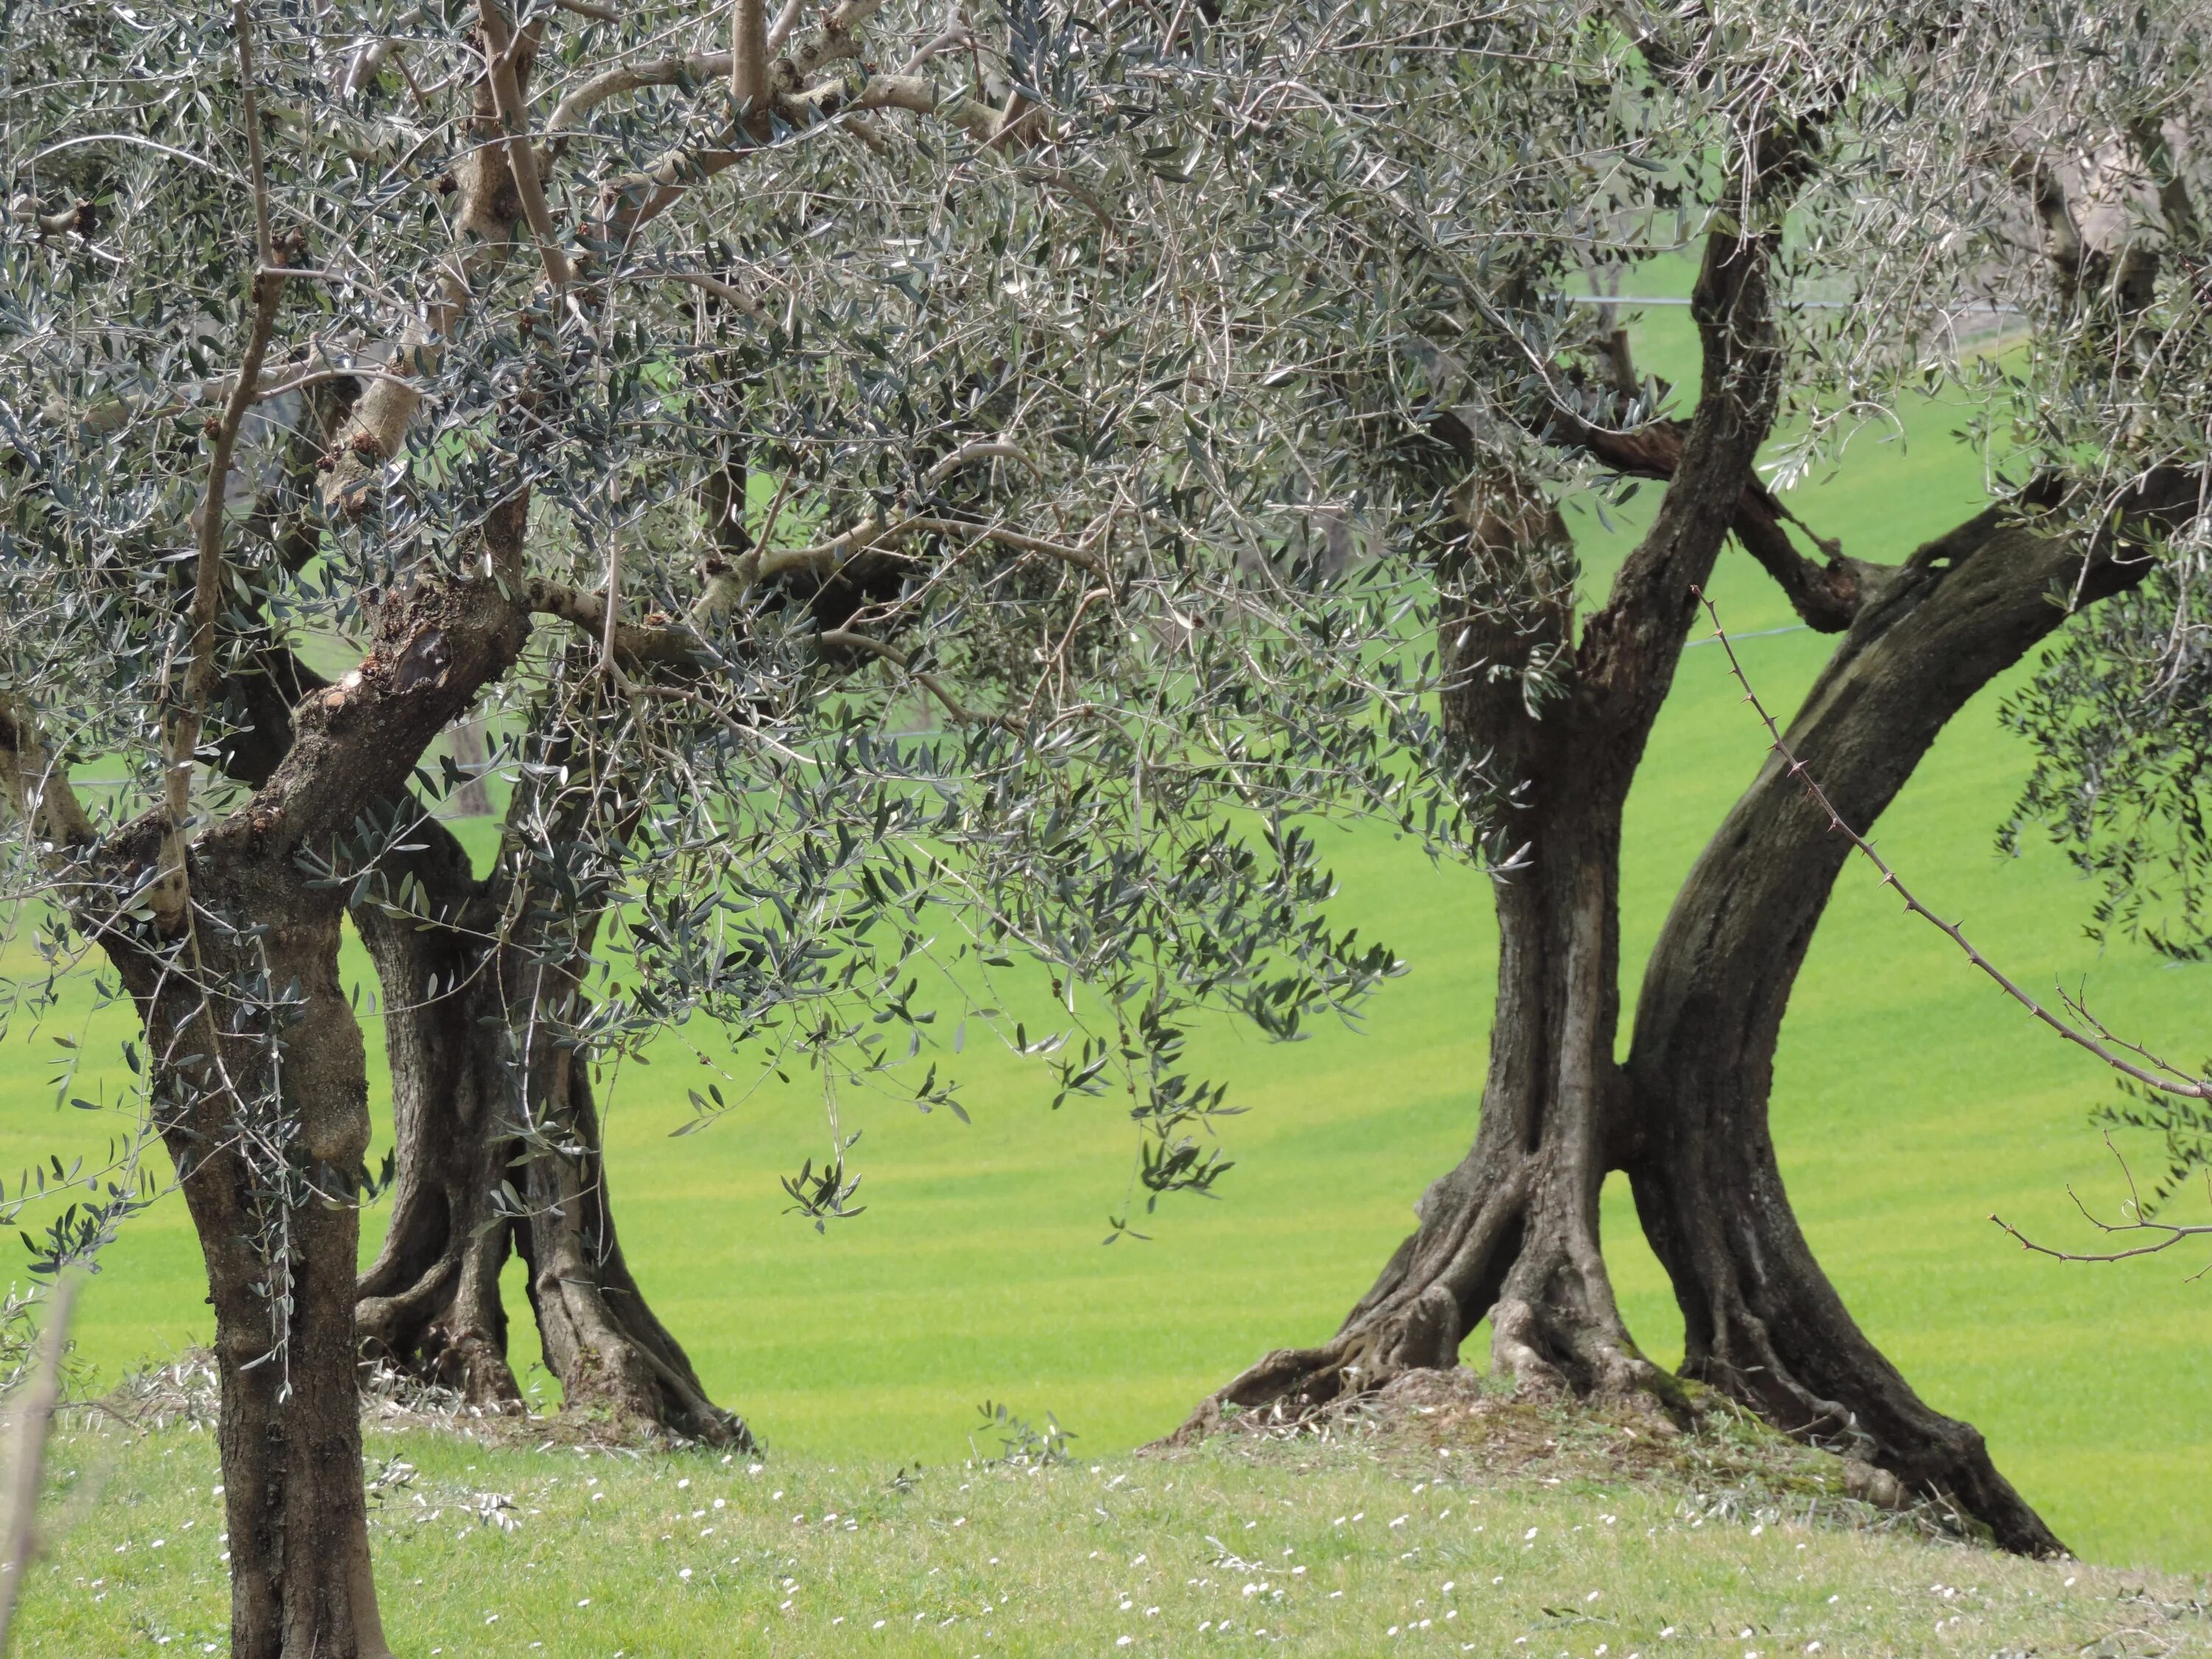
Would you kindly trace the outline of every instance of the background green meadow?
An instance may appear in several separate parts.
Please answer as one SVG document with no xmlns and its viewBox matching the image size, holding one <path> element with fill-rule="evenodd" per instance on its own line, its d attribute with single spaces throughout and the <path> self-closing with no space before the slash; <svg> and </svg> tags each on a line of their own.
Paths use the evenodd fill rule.
<svg viewBox="0 0 2212 1659">
<path fill-rule="evenodd" d="M 1133 1139 L 1111 1102 L 1076 1102 L 1054 1113 L 1044 1071 L 971 1036 L 953 1069 L 972 1121 L 848 1093 L 866 1212 L 821 1235 L 785 1210 L 779 1179 L 827 1146 L 818 1088 L 770 1085 L 707 1132 L 674 1139 L 701 1073 L 680 1044 L 612 1080 L 606 1121 L 614 1201 L 631 1264 L 718 1400 L 742 1412 L 775 1450 L 939 1462 L 960 1455 L 984 1399 L 1073 1429 L 1085 1452 L 1121 1449 L 1170 1430 L 1199 1396 L 1268 1347 L 1325 1338 L 1405 1231 L 1421 1187 L 1459 1158 L 1474 1133 L 1492 1006 L 1495 942 L 1485 879 L 1370 829 L 1321 832 L 1342 884 L 1338 914 L 1409 961 L 1356 1030 L 1334 1025 L 1284 1046 L 1222 1024 L 1203 1034 L 1198 1057 L 1249 1112 L 1224 1129 L 1237 1164 L 1216 1202 L 1182 1199 L 1144 1223 L 1152 1240 L 1101 1245 L 1127 1187 Z M 2185 1283 L 2212 1250 L 2108 1267 L 2027 1259 L 1986 1219 L 1992 1210 L 2056 1243 L 2087 1243 L 2067 1185 L 2112 1211 L 2120 1186 L 2087 1116 L 2112 1091 L 2094 1063 L 2034 1025 L 1852 866 L 1819 931 L 1785 1024 L 1774 1088 L 1775 1136 L 1805 1231 L 1857 1317 L 1930 1401 L 1981 1426 L 2002 1467 L 2078 1552 L 2110 1563 L 2212 1567 L 2212 1282 Z M 2189 1060 L 2206 1053 L 2208 972 L 2082 935 L 2093 894 L 2047 847 L 2002 860 L 1993 842 L 2031 758 L 1997 724 L 2000 685 L 1954 722 L 1878 830 L 1882 848 L 1921 891 L 2031 987 L 2083 986 L 2115 1029 Z M 1626 998 L 1682 875 L 1761 757 L 1763 736 L 1713 647 L 1690 649 L 1628 809 L 1624 905 Z M 1978 504 L 1981 464 L 1949 438 L 1961 411 L 1936 403 L 1911 410 L 1902 431 L 1863 433 L 1836 473 L 1795 494 L 1796 511 L 1857 556 L 1894 561 Z M 182 1205 L 173 1197 L 136 1221 L 106 1255 L 76 1328 L 82 1352 L 104 1376 L 208 1337 L 204 1280 Z M 17 1024 L 0 1048 L 0 1172 L 102 1146 L 120 1121 L 56 1103 L 56 1032 Z M 1778 712 L 1793 708 L 1826 653 L 1743 554 L 1728 551 L 1714 590 L 1749 672 Z M 1631 1328 L 1658 1358 L 1680 1358 L 1680 1320 L 1617 1180 L 1606 1205 L 1608 1252 Z M 70 1095 L 116 1097 L 122 1023 L 112 1012 L 72 1024 L 84 1060 Z M 1574 519 L 1597 586 L 1650 506 L 1648 489 L 1623 520 Z M 1676 311 L 1639 327 L 1647 364 L 1686 377 L 1686 319 Z M 519 1284 L 511 1285 L 523 1366 L 535 1358 Z M 19 940 L 0 966 L 30 967 Z M 22 1277 L 21 1244 L 0 1275 Z"/>
</svg>

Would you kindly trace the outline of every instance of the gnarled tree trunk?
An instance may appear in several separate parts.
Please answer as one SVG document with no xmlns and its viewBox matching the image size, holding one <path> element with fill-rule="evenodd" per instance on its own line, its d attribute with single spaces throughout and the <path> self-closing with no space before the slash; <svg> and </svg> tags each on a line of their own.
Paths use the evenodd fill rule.
<svg viewBox="0 0 2212 1659">
<path fill-rule="evenodd" d="M 528 1268 L 528 1286 L 548 1365 L 561 1380 L 568 1408 L 604 1413 L 618 1422 L 646 1423 L 704 1443 L 750 1447 L 753 1440 L 743 1420 L 712 1403 L 682 1347 L 654 1315 L 627 1266 L 613 1225 L 587 1061 L 571 1048 L 542 1041 L 529 1064 L 538 1133 L 517 1164 L 526 1213 L 514 1223 L 516 1245 Z"/>
<path fill-rule="evenodd" d="M 1658 940 L 1644 978 L 1627 1073 L 1632 1101 L 1624 1158 L 1647 1235 L 1672 1279 L 1686 1323 L 1684 1376 L 1719 1387 L 1786 1431 L 1877 1463 L 1920 1491 L 1941 1495 L 1985 1524 L 2007 1549 L 2059 1553 L 2059 1540 L 1995 1468 L 1978 1431 L 1929 1408 L 1859 1329 L 1806 1244 L 1784 1189 L 1767 1120 L 1774 1052 L 1790 991 L 1850 844 L 1778 756 L 1771 757 L 1692 868 Z M 1991 511 L 1919 551 L 1860 613 L 1794 720 L 1786 742 L 1852 829 L 1867 831 L 1966 701 L 2056 628 L 2067 614 L 2053 595 L 2076 590 L 2091 600 L 2131 584 L 2147 567 L 2093 560 L 2085 579 L 2078 544 L 2005 520 Z"/>
<path fill-rule="evenodd" d="M 138 1000 L 158 1064 L 156 1114 L 206 1256 L 221 1392 L 218 1431 L 232 1569 L 232 1650 L 244 1659 L 386 1656 L 368 1553 L 349 1290 L 358 1239 L 358 1214 L 349 1193 L 366 1153 L 368 1124 L 363 1044 L 337 975 L 338 912 L 329 895 L 308 891 L 291 871 L 194 860 L 189 867 L 200 922 L 197 968 L 118 948 L 111 952 Z M 291 1133 L 283 1145 L 248 1154 L 239 1101 L 281 1098 Z M 277 1162 L 290 1166 L 292 1193 L 278 1192 Z"/>
<path fill-rule="evenodd" d="M 392 1224 L 378 1257 L 359 1281 L 362 1355 L 459 1390 L 471 1405 L 518 1410 L 522 1399 L 509 1360 L 500 1275 L 511 1250 L 523 1257 L 546 1364 L 562 1383 L 565 1407 L 715 1444 L 751 1444 L 744 1422 L 711 1402 L 682 1347 L 653 1314 L 623 1258 L 611 1210 L 587 1066 L 544 1033 L 572 1030 L 583 1012 L 574 964 L 563 955 L 553 900 L 508 869 L 479 883 L 453 833 L 428 816 L 410 835 L 426 846 L 402 866 L 422 896 L 412 910 L 358 903 L 353 915 L 380 973 L 393 1092 L 395 1165 Z"/>
<path fill-rule="evenodd" d="M 457 1390 L 470 1405 L 519 1411 L 522 1398 L 507 1357 L 507 1329 L 499 1279 L 511 1247 L 511 1223 L 491 1206 L 513 1150 L 505 1120 L 508 1079 L 501 1061 L 502 1022 L 483 941 L 498 913 L 484 902 L 465 849 L 443 825 L 426 815 L 410 836 L 427 844 L 404 865 L 435 925 L 372 901 L 356 903 L 351 915 L 379 975 L 394 1120 L 394 1174 L 391 1223 L 376 1259 L 359 1279 L 357 1313 L 362 1354 Z"/>
<path fill-rule="evenodd" d="M 1418 1368 L 1454 1365 L 1465 1335 L 1487 1316 L 1495 1366 L 1526 1390 L 1619 1398 L 1676 1413 L 1681 1398 L 1671 1378 L 1641 1356 L 1620 1318 L 1600 1249 L 1598 1203 L 1623 1085 L 1613 1057 L 1619 1020 L 1619 872 L 1622 808 L 1649 734 L 1671 683 L 1695 608 L 1772 417 L 1779 362 L 1765 313 L 1766 244 L 1728 234 L 1710 239 L 1693 303 L 1707 353 L 1705 392 L 1682 446 L 1677 477 L 1648 535 L 1623 566 L 1607 603 L 1574 638 L 1574 567 L 1567 531 L 1547 501 L 1509 478 L 1484 475 L 1462 489 L 1459 533 L 1439 564 L 1443 720 L 1457 754 L 1503 794 L 1501 845 L 1526 842 L 1522 860 L 1494 878 L 1500 941 L 1496 1018 L 1477 1139 L 1463 1163 L 1430 1188 L 1417 1207 L 1419 1224 L 1328 1344 L 1271 1353 L 1200 1405 L 1181 1434 L 1202 1433 L 1228 1406 L 1298 1412 Z"/>
</svg>

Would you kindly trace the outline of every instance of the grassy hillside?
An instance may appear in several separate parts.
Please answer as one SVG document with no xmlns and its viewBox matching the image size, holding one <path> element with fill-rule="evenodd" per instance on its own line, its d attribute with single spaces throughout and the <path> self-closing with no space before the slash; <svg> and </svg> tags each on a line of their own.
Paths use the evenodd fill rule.
<svg viewBox="0 0 2212 1659">
<path fill-rule="evenodd" d="M 671 1140 L 696 1068 L 670 1059 L 616 1079 L 608 1117 L 614 1196 L 631 1262 L 718 1398 L 746 1413 L 776 1450 L 813 1459 L 945 1459 L 961 1452 L 976 1402 L 989 1396 L 1075 1429 L 1082 1454 L 1107 1455 L 1167 1431 L 1205 1390 L 1271 1346 L 1324 1338 L 1403 1234 L 1420 1188 L 1461 1156 L 1473 1133 L 1490 1012 L 1493 937 L 1484 882 L 1368 830 L 1331 834 L 1344 915 L 1413 963 L 1376 1001 L 1364 1032 L 1333 1029 L 1285 1048 L 1224 1028 L 1206 1034 L 1204 1057 L 1251 1113 L 1230 1131 L 1238 1163 L 1218 1203 L 1186 1201 L 1156 1218 L 1154 1242 L 1101 1247 L 1106 1214 L 1121 1200 L 1131 1142 L 1107 1103 L 1048 1111 L 1042 1072 L 973 1043 L 957 1063 L 973 1123 L 849 1097 L 869 1212 L 823 1237 L 782 1210 L 777 1179 L 823 1145 L 819 1099 L 803 1087 L 768 1089 L 708 1133 Z M 2080 1237 L 2064 1187 L 2109 1197 L 2117 1185 L 2084 1117 L 2108 1090 L 2093 1065 L 2033 1027 L 1854 867 L 1818 934 L 1784 1029 L 1775 1090 L 1776 1139 L 1808 1236 L 1861 1321 L 1932 1401 L 1983 1426 L 2006 1469 L 2077 1550 L 2106 1562 L 2212 1566 L 2212 1291 L 2182 1282 L 2197 1261 L 2070 1269 L 2021 1257 L 1984 1218 L 1993 1208 L 2053 1239 Z M 2003 862 L 1991 843 L 2028 758 L 1995 724 L 1999 687 L 1959 719 L 1879 830 L 1884 848 L 1923 892 L 2030 984 L 2082 983 L 2116 1027 L 2184 1054 L 2205 1053 L 2206 973 L 2082 939 L 2089 896 L 2048 850 Z M 1690 862 L 1760 757 L 1761 736 L 1711 647 L 1690 650 L 1630 806 L 1626 873 L 1626 993 Z M 1944 441 L 1949 411 L 1918 410 L 1903 441 L 1861 442 L 1838 477 L 1798 492 L 1796 509 L 1861 556 L 1894 559 L 1971 507 L 1979 467 Z M 142 1218 L 110 1255 L 79 1328 L 86 1355 L 107 1371 L 206 1335 L 204 1285 L 179 1203 Z M 1749 561 L 1731 550 L 1715 590 L 1750 672 L 1778 709 L 1794 704 L 1826 653 L 1794 620 Z M 103 1139 L 112 1126 L 52 1103 L 51 1034 L 18 1030 L 0 1052 L 0 1170 Z M 1658 1357 L 1679 1354 L 1679 1321 L 1622 1192 L 1608 1194 L 1607 1238 L 1631 1325 Z M 89 1097 L 120 1031 L 112 1014 L 94 1021 L 75 1094 Z M 1577 524 L 1600 578 L 1627 534 L 1584 516 Z M 1647 331 L 1647 358 L 1681 374 L 1677 314 Z"/>
<path fill-rule="evenodd" d="M 573 1449 L 499 1449 L 416 1431 L 371 1436 L 370 1455 L 385 1483 L 370 1521 L 388 1636 L 409 1656 L 613 1655 L 658 1659 L 738 1650 L 757 1655 L 1182 1655 L 1241 1650 L 1335 1656 L 1394 1652 L 1564 1656 L 1835 1655 L 1839 1659 L 1939 1653 L 2212 1654 L 2204 1585 L 2079 1565 L 2031 1563 L 1809 1519 L 1808 1500 L 1705 1480 L 1685 1491 L 1625 1484 L 1601 1473 L 1498 1480 L 1469 1457 L 1379 1454 L 1365 1444 L 1279 1448 L 1255 1459 L 1222 1447 L 1171 1460 L 1110 1458 L 1042 1468 L 896 1469 L 877 1459 L 630 1457 Z M 228 1619 L 218 1470 L 210 1436 L 173 1431 L 143 1440 L 80 1431 L 62 1442 L 58 1502 L 97 1494 L 27 1585 L 18 1651 L 32 1659 L 137 1651 L 222 1652 Z"/>
</svg>

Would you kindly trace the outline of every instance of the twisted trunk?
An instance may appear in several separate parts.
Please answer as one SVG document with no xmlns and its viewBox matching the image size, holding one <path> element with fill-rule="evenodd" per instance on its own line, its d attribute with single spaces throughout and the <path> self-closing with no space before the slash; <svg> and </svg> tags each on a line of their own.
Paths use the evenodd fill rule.
<svg viewBox="0 0 2212 1659">
<path fill-rule="evenodd" d="M 1790 990 L 1850 843 L 1772 756 L 1689 874 L 1644 974 L 1627 1075 L 1633 1103 L 1625 1158 L 1646 1234 L 1671 1277 L 1686 1324 L 1684 1376 L 1719 1387 L 1787 1431 L 1868 1460 L 1983 1522 L 2003 1547 L 2029 1553 L 2059 1553 L 2059 1540 L 1995 1468 L 1979 1432 L 1929 1407 L 1860 1330 L 1808 1249 L 1784 1193 L 1767 1120 L 1774 1051 Z M 2094 560 L 2085 576 L 2077 544 L 2005 521 L 1991 511 L 1921 550 L 1860 614 L 1793 722 L 1787 742 L 1852 828 L 1869 830 L 1965 702 L 2057 627 L 2066 613 L 2052 596 L 2075 589 L 2092 600 L 2138 580 L 2146 566 Z"/>
<path fill-rule="evenodd" d="M 1496 1014 L 1478 1134 L 1464 1161 L 1431 1186 L 1416 1207 L 1418 1224 L 1328 1344 L 1272 1353 L 1206 1401 L 1184 1432 L 1203 1431 L 1231 1405 L 1299 1415 L 1340 1396 L 1378 1388 L 1411 1370 L 1455 1366 L 1463 1339 L 1481 1318 L 1491 1320 L 1493 1369 L 1532 1395 L 1617 1399 L 1679 1412 L 1679 1390 L 1638 1351 L 1618 1311 L 1600 1248 L 1597 1216 L 1609 1121 L 1620 1085 L 1609 1037 L 1618 1016 L 1617 877 L 1621 796 L 1617 768 L 1589 752 L 1582 724 L 1564 711 L 1532 733 L 1544 762 L 1534 772 L 1527 817 L 1514 824 L 1532 843 L 1528 865 L 1496 881 L 1500 941 Z"/>
<path fill-rule="evenodd" d="M 499 1279 L 511 1247 L 511 1224 L 491 1206 L 511 1156 L 511 1136 L 503 1126 L 507 1079 L 500 1061 L 501 1018 L 495 988 L 489 983 L 483 938 L 497 919 L 483 902 L 465 850 L 444 826 L 426 816 L 411 834 L 427 845 L 405 865 L 439 926 L 372 902 L 356 902 L 351 915 L 379 975 L 394 1120 L 394 1179 L 391 1223 L 377 1257 L 356 1286 L 361 1354 L 456 1390 L 471 1405 L 498 1411 L 520 1410 L 522 1397 L 507 1357 L 507 1328 Z"/>
<path fill-rule="evenodd" d="M 1767 273 L 1775 239 L 1729 232 L 1709 237 L 1692 302 L 1704 352 L 1704 386 L 1668 489 L 1648 534 L 1625 562 L 1606 603 L 1575 636 L 1575 563 L 1565 526 L 1543 494 L 1508 476 L 1480 471 L 1462 487 L 1438 565 L 1441 714 L 1474 811 L 1502 817 L 1498 844 L 1526 846 L 1494 878 L 1500 938 L 1497 1008 L 1480 1120 L 1473 1149 L 1417 1206 L 1418 1225 L 1328 1344 L 1271 1353 L 1201 1404 L 1179 1436 L 1202 1434 L 1230 1406 L 1302 1413 L 1347 1391 L 1376 1389 L 1410 1369 L 1454 1365 L 1464 1336 L 1487 1316 L 1496 1370 L 1532 1392 L 1620 1398 L 1679 1414 L 1680 1390 L 1638 1352 L 1619 1313 L 1600 1249 L 1598 1202 L 1623 1086 L 1613 1057 L 1619 1020 L 1619 867 L 1623 805 L 1721 544 L 1737 514 L 1778 397 L 1781 351 L 1769 320 Z"/>
<path fill-rule="evenodd" d="M 585 1063 L 550 1035 L 573 1030 L 584 1012 L 573 947 L 586 951 L 550 899 L 508 872 L 480 884 L 451 830 L 426 815 L 410 836 L 426 845 L 401 866 L 422 897 L 413 910 L 356 903 L 353 915 L 376 966 L 383 994 L 393 1096 L 395 1160 L 392 1224 L 377 1259 L 358 1281 L 362 1355 L 458 1390 L 472 1406 L 520 1411 L 522 1398 L 507 1358 L 507 1320 L 499 1277 L 511 1250 L 522 1256 L 546 1365 L 562 1384 L 564 1407 L 714 1444 L 750 1444 L 744 1423 L 712 1404 L 681 1346 L 654 1316 L 624 1260 L 607 1197 L 599 1126 Z"/>
<path fill-rule="evenodd" d="M 588 1063 L 575 1048 L 545 1039 L 530 1064 L 536 1130 L 518 1160 L 518 1184 L 526 1212 L 514 1222 L 515 1243 L 528 1269 L 528 1286 L 548 1366 L 562 1379 L 566 1409 L 603 1414 L 618 1424 L 647 1425 L 702 1443 L 750 1448 L 754 1443 L 744 1423 L 709 1400 L 683 1348 L 653 1314 L 625 1262 L 611 1211 Z M 563 1012 L 573 1020 L 580 1011 L 573 1002 Z"/>
</svg>

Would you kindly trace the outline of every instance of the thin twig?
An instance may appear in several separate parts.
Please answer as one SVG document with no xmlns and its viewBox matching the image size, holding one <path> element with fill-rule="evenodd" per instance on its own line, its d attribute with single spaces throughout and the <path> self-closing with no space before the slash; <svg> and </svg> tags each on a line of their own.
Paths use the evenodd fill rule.
<svg viewBox="0 0 2212 1659">
<path fill-rule="evenodd" d="M 1716 639 L 1726 653 L 1731 672 L 1770 735 L 1770 747 L 1828 818 L 1830 830 L 1841 833 L 1879 871 L 1883 884 L 1896 890 L 1910 913 L 1918 915 L 1942 932 L 2009 998 L 2061 1037 L 2089 1052 L 2117 1073 L 2166 1094 L 2197 1100 L 2212 1100 L 2212 1080 L 2148 1070 L 2129 1060 L 2094 1035 L 2047 1009 L 1980 951 L 1957 924 L 1943 920 L 1919 900 L 1866 838 L 1842 818 L 1819 783 L 1789 748 L 1780 727 L 1753 690 L 1709 596 L 1699 588 L 1692 591 L 1712 620 Z"/>
<path fill-rule="evenodd" d="M 2104 1138 L 2107 1147 L 2119 1164 L 2130 1193 L 2129 1204 L 2137 1218 L 2130 1222 L 2109 1223 L 2093 1213 L 2069 1185 L 2068 1194 L 2085 1219 L 2103 1234 L 2148 1233 L 2158 1238 L 2156 1243 L 2109 1252 L 2080 1253 L 2063 1251 L 2036 1242 L 1993 1212 L 1988 1218 L 2028 1251 L 2062 1261 L 2107 1263 L 2159 1254 L 2192 1237 L 2212 1237 L 2212 1224 L 2173 1224 L 2157 1220 L 2143 1214 L 2132 1171 L 2107 1131 Z M 2192 1280 L 2212 1272 L 2212 1263 L 2190 1277 Z M 2212 1197 L 2212 1170 L 2207 1172 L 2208 1197 Z"/>
<path fill-rule="evenodd" d="M 820 631 L 815 637 L 817 645 L 861 651 L 883 658 L 896 668 L 906 673 L 941 702 L 956 720 L 964 724 L 981 723 L 996 725 L 1012 732 L 1018 729 L 1009 717 L 972 708 L 961 701 L 935 674 L 912 669 L 910 658 L 896 647 L 863 634 L 845 629 Z"/>
</svg>

